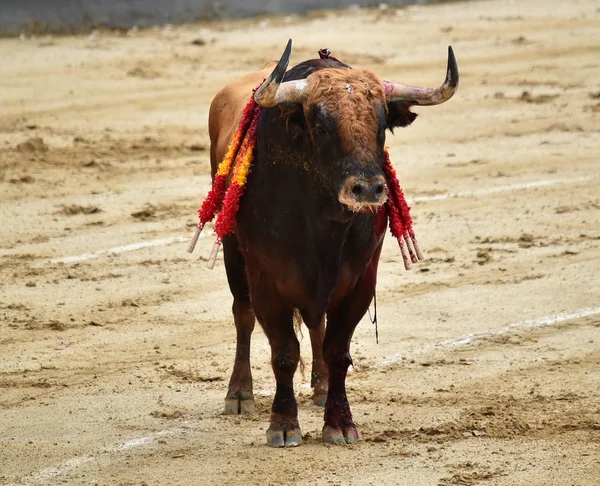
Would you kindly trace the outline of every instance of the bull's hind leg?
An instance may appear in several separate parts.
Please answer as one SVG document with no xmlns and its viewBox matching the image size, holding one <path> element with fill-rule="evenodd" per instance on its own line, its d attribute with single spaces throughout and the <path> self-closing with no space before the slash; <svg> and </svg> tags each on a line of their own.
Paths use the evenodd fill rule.
<svg viewBox="0 0 600 486">
<path fill-rule="evenodd" d="M 339 307 L 328 312 L 326 333 L 324 343 L 324 359 L 328 369 L 329 383 L 329 389 L 325 406 L 324 425 L 322 435 L 325 442 L 335 444 L 350 444 L 358 441 L 358 433 L 353 420 L 346 393 L 345 382 L 348 368 L 352 363 L 349 347 L 352 335 L 358 323 L 366 312 L 374 295 L 376 280 L 377 262 L 381 248 L 380 245 L 371 263 L 351 293 L 347 296 Z"/>
<path fill-rule="evenodd" d="M 313 390 L 313 403 L 318 406 L 323 407 L 326 401 L 328 388 L 328 383 L 327 370 L 323 358 L 323 342 L 325 334 L 325 319 L 324 317 L 318 329 L 309 329 L 313 358 L 312 362 L 311 383 Z"/>
<path fill-rule="evenodd" d="M 224 257 L 229 286 L 234 299 L 232 307 L 236 329 L 236 353 L 234 365 L 225 402 L 224 414 L 249 414 L 254 413 L 256 409 L 254 400 L 250 360 L 250 349 L 251 337 L 255 324 L 255 317 L 250 302 L 244 258 L 240 251 L 235 236 L 230 236 L 223 239 Z"/>
</svg>

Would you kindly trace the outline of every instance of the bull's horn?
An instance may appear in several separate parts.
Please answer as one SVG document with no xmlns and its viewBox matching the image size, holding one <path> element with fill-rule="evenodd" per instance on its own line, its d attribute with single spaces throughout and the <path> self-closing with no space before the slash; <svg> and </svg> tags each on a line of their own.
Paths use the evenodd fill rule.
<svg viewBox="0 0 600 486">
<path fill-rule="evenodd" d="M 387 102 L 403 100 L 412 104 L 425 105 L 435 105 L 443 103 L 451 98 L 458 88 L 459 78 L 458 70 L 456 60 L 451 45 L 448 48 L 448 61 L 446 78 L 442 86 L 436 89 L 415 87 L 402 84 L 384 81 L 384 86 Z"/>
<path fill-rule="evenodd" d="M 283 83 L 281 82 L 283 78 L 290 59 L 292 41 L 290 38 L 280 60 L 270 75 L 254 94 L 254 99 L 258 105 L 265 107 L 272 107 L 285 102 L 302 103 L 306 98 L 306 90 L 307 84 L 306 80 L 290 81 Z"/>
</svg>

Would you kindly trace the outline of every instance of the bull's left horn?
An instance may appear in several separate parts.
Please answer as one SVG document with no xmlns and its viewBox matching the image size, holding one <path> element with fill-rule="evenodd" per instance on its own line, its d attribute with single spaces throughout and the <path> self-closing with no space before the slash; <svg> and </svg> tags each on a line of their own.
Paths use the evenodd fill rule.
<svg viewBox="0 0 600 486">
<path fill-rule="evenodd" d="M 276 66 L 270 75 L 258 89 L 254 95 L 254 99 L 257 104 L 267 108 L 272 107 L 285 102 L 302 103 L 306 98 L 306 90 L 307 84 L 306 80 L 289 81 L 284 83 L 282 81 L 288 65 L 291 53 L 292 41 L 291 38 L 288 42 L 283 54 Z"/>
<path fill-rule="evenodd" d="M 435 105 L 443 103 L 451 98 L 458 88 L 459 80 L 459 75 L 456 60 L 451 45 L 448 48 L 448 61 L 446 78 L 442 86 L 436 89 L 410 86 L 402 84 L 384 81 L 384 86 L 387 102 L 402 100 L 411 104 L 426 105 Z"/>
</svg>

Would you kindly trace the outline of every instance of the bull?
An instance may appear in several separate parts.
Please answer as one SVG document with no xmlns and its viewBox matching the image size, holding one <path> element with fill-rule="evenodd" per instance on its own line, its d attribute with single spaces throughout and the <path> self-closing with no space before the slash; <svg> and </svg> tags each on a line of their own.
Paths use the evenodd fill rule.
<svg viewBox="0 0 600 486">
<path fill-rule="evenodd" d="M 237 126 L 252 88 L 267 78 L 253 96 L 262 109 L 257 130 L 254 164 L 236 218 L 235 233 L 222 239 L 228 285 L 233 296 L 233 313 L 237 336 L 235 361 L 225 402 L 225 413 L 251 413 L 255 410 L 250 362 L 250 342 L 256 318 L 263 328 L 271 347 L 271 362 L 277 385 L 267 432 L 267 445 L 275 447 L 298 446 L 302 441 L 292 380 L 299 362 L 300 352 L 293 316 L 299 315 L 309 330 L 313 353 L 312 383 L 314 402 L 324 406 L 323 441 L 334 444 L 352 444 L 359 439 L 346 394 L 346 373 L 352 362 L 349 348 L 353 332 L 374 298 L 378 263 L 387 226 L 385 204 L 388 190 L 382 167 L 386 131 L 410 125 L 418 115 L 410 111 L 412 105 L 437 105 L 450 99 L 458 85 L 458 73 L 453 51 L 449 47 L 447 75 L 443 85 L 436 89 L 420 88 L 384 81 L 367 69 L 354 69 L 331 56 L 305 61 L 287 71 L 291 49 L 291 39 L 280 60 L 230 83 L 217 94 L 210 107 L 209 120 L 211 171 L 213 180 Z"/>
</svg>

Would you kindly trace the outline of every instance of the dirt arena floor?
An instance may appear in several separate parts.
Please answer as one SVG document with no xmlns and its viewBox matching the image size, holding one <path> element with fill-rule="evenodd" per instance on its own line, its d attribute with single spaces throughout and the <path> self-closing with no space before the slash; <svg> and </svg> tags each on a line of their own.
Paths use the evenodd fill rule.
<svg viewBox="0 0 600 486">
<path fill-rule="evenodd" d="M 0 40 L 0 218 L 0 485 L 411 485 L 599 485 L 600 478 L 600 10 L 595 0 L 455 3 L 402 9 L 351 10 L 321 14 L 69 37 Z M 362 441 L 352 446 L 328 446 L 320 441 L 323 411 L 310 403 L 309 372 L 297 374 L 296 384 L 304 442 L 302 447 L 280 451 L 266 446 L 265 435 L 274 388 L 267 340 L 258 326 L 254 336 L 252 358 L 258 414 L 250 417 L 221 415 L 234 353 L 235 335 L 222 259 L 212 271 L 205 266 L 213 238 L 202 238 L 194 255 L 185 252 L 200 203 L 210 187 L 207 122 L 210 99 L 224 83 L 279 56 L 289 36 L 295 40 L 292 64 L 316 55 L 317 48 L 328 47 L 344 62 L 371 68 L 385 78 L 411 84 L 438 86 L 445 74 L 447 45 L 454 46 L 462 79 L 458 94 L 444 106 L 419 108 L 415 124 L 388 137 L 392 157 L 409 200 L 427 260 L 406 273 L 395 240 L 387 238 L 380 267 L 378 292 L 379 342 L 367 317 L 358 327 L 352 345 L 355 366 L 348 377 L 349 396 Z M 303 356 L 310 363 L 308 332 L 302 340 Z"/>
</svg>

